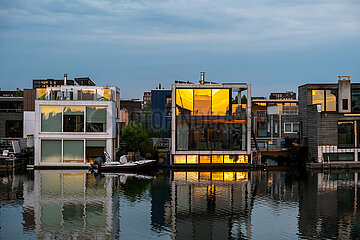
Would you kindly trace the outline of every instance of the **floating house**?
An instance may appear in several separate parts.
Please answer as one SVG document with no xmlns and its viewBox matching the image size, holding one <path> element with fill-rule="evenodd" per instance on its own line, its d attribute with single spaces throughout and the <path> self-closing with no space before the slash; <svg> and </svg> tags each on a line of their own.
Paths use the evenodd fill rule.
<svg viewBox="0 0 360 240">
<path fill-rule="evenodd" d="M 350 83 L 350 76 L 339 76 L 338 83 L 320 84 L 308 84 L 299 86 L 299 112 L 301 135 L 301 144 L 307 147 L 308 151 L 308 161 L 322 163 L 352 161 L 356 162 L 359 160 L 360 142 L 360 136 L 358 133 L 360 125 L 360 83 Z"/>
<path fill-rule="evenodd" d="M 57 87 L 36 88 L 35 113 L 34 119 L 35 125 L 34 137 L 35 157 L 35 166 L 86 166 L 96 158 L 102 155 L 105 148 L 113 158 L 115 149 L 119 145 L 118 134 L 120 123 L 120 95 L 118 87 L 108 86 L 104 87 L 86 83 L 86 81 L 77 81 L 79 85 L 66 85 L 67 77 L 65 74 L 64 81 L 64 85 Z"/>
<path fill-rule="evenodd" d="M 172 158 L 171 162 L 172 166 L 206 166 L 224 166 L 224 164 L 235 164 L 248 163 L 251 158 L 251 122 L 250 118 L 251 112 L 251 88 L 250 84 L 242 83 L 217 83 L 205 82 L 204 77 L 204 73 L 202 73 L 200 83 L 191 83 L 178 81 L 172 85 L 172 121 L 171 125 L 172 149 Z M 246 103 L 241 105 L 241 99 L 246 99 Z"/>
</svg>

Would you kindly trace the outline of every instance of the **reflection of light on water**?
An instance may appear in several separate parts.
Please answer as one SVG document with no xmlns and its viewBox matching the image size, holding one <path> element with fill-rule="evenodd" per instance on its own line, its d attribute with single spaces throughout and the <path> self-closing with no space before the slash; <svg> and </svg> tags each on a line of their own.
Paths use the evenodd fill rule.
<svg viewBox="0 0 360 240">
<path fill-rule="evenodd" d="M 196 171 L 182 172 L 177 171 L 172 173 L 174 174 L 173 180 L 176 181 L 193 182 L 214 181 L 222 181 L 226 182 L 231 181 L 248 181 L 248 172 L 198 172 Z"/>
</svg>

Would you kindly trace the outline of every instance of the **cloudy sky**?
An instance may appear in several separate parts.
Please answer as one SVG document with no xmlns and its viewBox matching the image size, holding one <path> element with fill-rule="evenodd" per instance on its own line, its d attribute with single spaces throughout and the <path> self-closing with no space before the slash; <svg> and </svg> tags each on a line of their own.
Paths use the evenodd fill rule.
<svg viewBox="0 0 360 240">
<path fill-rule="evenodd" d="M 32 79 L 49 78 L 61 79 L 64 73 L 68 73 L 69 78 L 88 76 L 99 85 L 117 85 L 121 90 L 122 98 L 141 98 L 143 92 L 156 87 L 159 82 L 168 89 L 174 80 L 199 81 L 201 71 L 205 71 L 207 80 L 217 82 L 247 82 L 252 84 L 253 96 L 268 96 L 269 92 L 289 90 L 297 91 L 297 86 L 312 82 L 337 82 L 337 75 L 351 75 L 354 82 L 360 82 L 360 0 L 260 0 L 256 1 L 230 0 L 219 1 L 211 0 L 48 0 L 0 0 L 0 87 L 4 90 L 32 87 Z"/>
</svg>

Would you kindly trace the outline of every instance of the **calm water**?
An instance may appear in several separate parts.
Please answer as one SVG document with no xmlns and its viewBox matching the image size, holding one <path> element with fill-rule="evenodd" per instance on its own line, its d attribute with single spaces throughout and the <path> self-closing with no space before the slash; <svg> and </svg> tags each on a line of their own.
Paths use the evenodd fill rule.
<svg viewBox="0 0 360 240">
<path fill-rule="evenodd" d="M 115 238 L 128 239 L 293 239 L 301 238 L 360 239 L 360 221 L 358 193 L 359 184 L 358 173 L 341 171 L 300 173 L 295 171 L 282 172 L 266 171 L 240 172 L 158 172 L 153 176 L 126 174 L 95 175 L 84 171 L 70 171 L 38 170 L 20 174 L 7 174 L 0 171 L 0 239 L 111 239 Z"/>
</svg>

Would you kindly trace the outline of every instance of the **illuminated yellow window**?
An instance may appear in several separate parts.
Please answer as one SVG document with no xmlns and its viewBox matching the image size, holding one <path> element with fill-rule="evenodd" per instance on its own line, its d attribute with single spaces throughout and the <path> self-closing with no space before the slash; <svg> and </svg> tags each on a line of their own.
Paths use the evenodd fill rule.
<svg viewBox="0 0 360 240">
<path fill-rule="evenodd" d="M 223 163 L 223 155 L 212 155 L 212 163 Z"/>
<path fill-rule="evenodd" d="M 186 172 L 174 172 L 174 181 L 186 181 Z"/>
<path fill-rule="evenodd" d="M 194 89 L 194 115 L 201 116 L 210 116 L 211 114 L 211 89 Z"/>
<path fill-rule="evenodd" d="M 186 164 L 186 155 L 174 155 L 174 164 Z"/>
<path fill-rule="evenodd" d="M 201 172 L 200 171 L 199 176 L 200 181 L 210 181 L 211 177 L 211 173 L 209 172 Z"/>
<path fill-rule="evenodd" d="M 321 111 L 322 111 L 326 110 L 324 108 L 324 90 L 312 90 L 312 104 L 321 104 Z"/>
<path fill-rule="evenodd" d="M 187 172 L 187 181 L 192 182 L 197 182 L 198 180 L 198 172 Z"/>
<path fill-rule="evenodd" d="M 222 116 L 226 116 L 227 111 L 229 111 L 229 106 L 230 100 L 229 95 L 230 97 L 230 93 L 229 89 L 212 89 L 212 115 Z"/>
<path fill-rule="evenodd" d="M 224 172 L 224 181 L 235 181 L 236 177 L 234 172 Z"/>
<path fill-rule="evenodd" d="M 248 172 L 236 172 L 236 181 L 248 181 Z"/>
<path fill-rule="evenodd" d="M 234 156 L 226 155 L 224 155 L 224 163 L 234 163 Z"/>
<path fill-rule="evenodd" d="M 198 162 L 198 155 L 187 155 L 187 164 L 197 164 Z"/>
<path fill-rule="evenodd" d="M 192 114 L 193 110 L 193 98 L 194 98 L 193 94 L 193 89 L 176 89 L 176 114 L 179 115 L 188 114 Z"/>
<path fill-rule="evenodd" d="M 336 111 L 337 107 L 336 109 L 336 90 L 326 90 L 326 111 Z"/>
<path fill-rule="evenodd" d="M 211 163 L 211 156 L 205 155 L 200 155 L 200 163 Z"/>
<path fill-rule="evenodd" d="M 212 175 L 212 180 L 215 181 L 223 181 L 224 179 L 223 172 L 213 172 Z"/>
<path fill-rule="evenodd" d="M 40 100 L 45 100 L 48 96 L 48 92 L 46 88 L 38 88 L 36 89 L 37 93 L 37 97 L 36 98 Z"/>
<path fill-rule="evenodd" d="M 109 89 L 97 89 L 97 99 L 102 100 L 110 100 L 111 94 L 111 90 Z"/>
<path fill-rule="evenodd" d="M 248 155 L 238 155 L 238 158 L 237 163 L 248 163 Z"/>
</svg>

